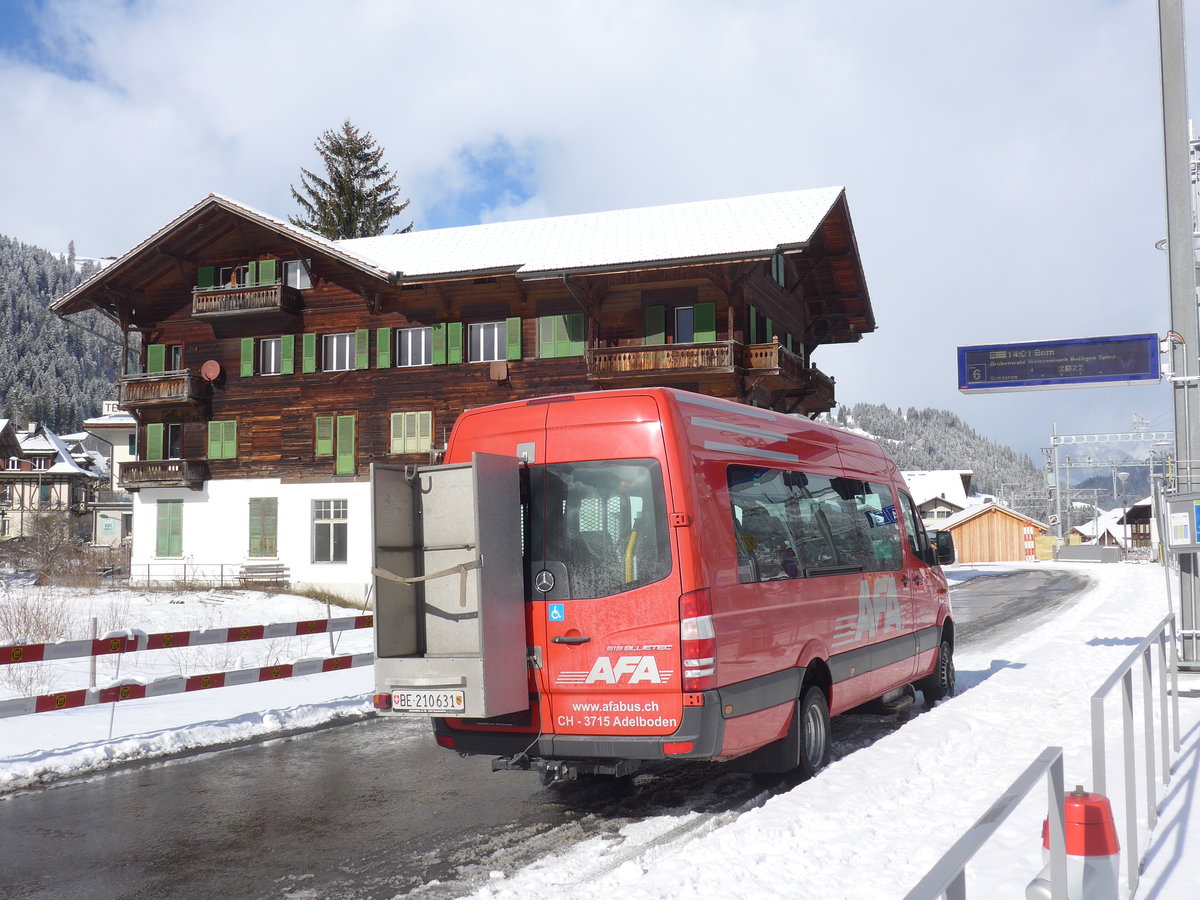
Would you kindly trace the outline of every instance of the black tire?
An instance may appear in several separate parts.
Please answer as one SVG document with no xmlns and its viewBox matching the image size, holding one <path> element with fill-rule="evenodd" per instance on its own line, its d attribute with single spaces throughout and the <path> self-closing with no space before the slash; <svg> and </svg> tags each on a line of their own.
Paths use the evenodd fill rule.
<svg viewBox="0 0 1200 900">
<path fill-rule="evenodd" d="M 929 676 L 916 682 L 915 686 L 921 690 L 927 707 L 931 707 L 939 701 L 954 695 L 956 672 L 953 660 L 952 647 L 948 640 L 943 639 L 939 648 L 937 661 L 933 673 Z"/>
<path fill-rule="evenodd" d="M 824 692 L 818 687 L 810 686 L 804 692 L 797 706 L 795 726 L 798 739 L 798 770 L 802 780 L 806 780 L 828 764 L 831 754 L 831 732 L 828 705 Z"/>
</svg>

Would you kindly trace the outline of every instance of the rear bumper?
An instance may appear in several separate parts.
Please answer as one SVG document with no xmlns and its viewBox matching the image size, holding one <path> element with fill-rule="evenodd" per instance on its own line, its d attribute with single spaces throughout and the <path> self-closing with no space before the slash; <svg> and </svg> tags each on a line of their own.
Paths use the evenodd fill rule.
<svg viewBox="0 0 1200 900">
<path fill-rule="evenodd" d="M 531 759 L 558 760 L 652 760 L 696 758 L 711 759 L 719 755 L 724 740 L 725 722 L 717 691 L 703 692 L 703 705 L 684 707 L 680 727 L 672 734 L 652 737 L 540 734 L 517 732 L 510 729 L 491 731 L 453 729 L 446 719 L 432 719 L 434 732 L 442 746 L 453 740 L 453 749 L 461 753 L 512 757 L 522 755 Z M 664 745 L 692 744 L 691 749 L 668 753 L 664 749 Z"/>
</svg>

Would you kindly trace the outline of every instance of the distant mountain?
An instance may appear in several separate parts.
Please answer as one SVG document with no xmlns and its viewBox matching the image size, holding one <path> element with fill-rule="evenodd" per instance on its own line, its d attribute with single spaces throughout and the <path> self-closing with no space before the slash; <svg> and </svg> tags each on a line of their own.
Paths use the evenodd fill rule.
<svg viewBox="0 0 1200 900">
<path fill-rule="evenodd" d="M 999 495 L 1016 510 L 1044 522 L 1051 511 L 1044 469 L 1026 456 L 978 434 L 953 413 L 943 410 L 910 408 L 906 411 L 872 403 L 858 403 L 851 406 L 839 406 L 827 420 L 834 424 L 866 432 L 882 442 L 902 470 L 972 470 L 972 492 Z"/>
<path fill-rule="evenodd" d="M 79 429 L 84 419 L 100 414 L 102 400 L 116 398 L 116 382 L 121 359 L 119 328 L 97 312 L 77 315 L 68 322 L 49 312 L 48 305 L 80 283 L 91 272 L 90 265 L 79 271 L 72 254 L 63 257 L 0 235 L 0 374 L 0 416 L 24 424 L 31 421 L 45 423 L 52 431 L 69 433 Z"/>
</svg>

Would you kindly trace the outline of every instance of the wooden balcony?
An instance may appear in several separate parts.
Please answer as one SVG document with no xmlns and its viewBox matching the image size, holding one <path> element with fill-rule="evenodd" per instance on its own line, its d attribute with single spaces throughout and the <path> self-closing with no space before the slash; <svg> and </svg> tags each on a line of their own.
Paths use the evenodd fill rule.
<svg viewBox="0 0 1200 900">
<path fill-rule="evenodd" d="M 190 407 L 197 410 L 203 409 L 211 397 L 212 385 L 189 370 L 184 369 L 165 372 L 126 375 L 119 377 L 119 404 L 122 409 L 134 411 L 157 408 L 167 408 Z"/>
<path fill-rule="evenodd" d="M 696 344 L 629 346 L 609 348 L 589 348 L 587 352 L 588 380 L 610 386 L 620 383 L 635 384 L 658 383 L 665 384 L 692 376 L 735 372 L 735 345 L 732 341 Z"/>
<path fill-rule="evenodd" d="M 203 460 L 168 459 L 166 460 L 131 461 L 121 464 L 121 487 L 128 491 L 156 487 L 182 487 L 200 491 L 209 475 L 207 463 Z"/>
<path fill-rule="evenodd" d="M 232 316 L 281 314 L 294 315 L 300 311 L 300 293 L 297 289 L 281 284 L 231 287 L 212 289 L 197 289 L 193 291 L 192 314 L 194 318 L 206 318 Z"/>
<path fill-rule="evenodd" d="M 806 364 L 802 356 L 775 342 L 750 345 L 724 341 L 694 344 L 609 347 L 587 349 L 588 379 L 599 387 L 612 388 L 652 385 L 683 385 L 693 390 L 712 391 L 728 396 L 765 395 L 771 407 L 782 411 L 808 414 L 829 410 L 835 405 L 833 381 L 814 367 Z"/>
</svg>

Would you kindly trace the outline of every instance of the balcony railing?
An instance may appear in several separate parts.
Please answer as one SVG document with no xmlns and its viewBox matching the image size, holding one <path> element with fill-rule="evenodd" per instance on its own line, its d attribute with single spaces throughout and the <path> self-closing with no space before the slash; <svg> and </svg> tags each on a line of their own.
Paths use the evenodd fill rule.
<svg viewBox="0 0 1200 900">
<path fill-rule="evenodd" d="M 134 374 L 121 376 L 119 380 L 119 405 L 125 409 L 135 409 L 189 405 L 201 405 L 207 401 L 211 393 L 211 384 L 187 369 L 156 373 Z"/>
<path fill-rule="evenodd" d="M 769 343 L 744 346 L 741 365 L 748 370 L 778 370 L 779 373 L 789 375 L 799 381 L 808 381 L 811 370 L 805 364 L 802 356 L 789 350 L 780 344 L 773 341 Z"/>
<path fill-rule="evenodd" d="M 184 487 L 199 490 L 208 478 L 208 467 L 206 462 L 202 460 L 169 459 L 165 460 L 133 461 L 123 463 L 121 469 L 121 486 L 127 490 L 156 487 Z"/>
<path fill-rule="evenodd" d="M 248 313 L 298 313 L 300 306 L 300 292 L 295 288 L 281 284 L 268 285 L 256 285 L 210 289 L 197 289 L 193 291 L 192 315 L 199 318 Z"/>
<path fill-rule="evenodd" d="M 631 346 L 611 348 L 588 348 L 587 353 L 589 377 L 603 380 L 612 376 L 633 375 L 649 375 L 667 370 L 707 370 L 720 369 L 731 370 L 735 364 L 734 345 L 731 341 L 699 344 Z"/>
</svg>

